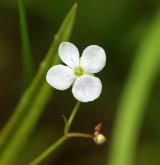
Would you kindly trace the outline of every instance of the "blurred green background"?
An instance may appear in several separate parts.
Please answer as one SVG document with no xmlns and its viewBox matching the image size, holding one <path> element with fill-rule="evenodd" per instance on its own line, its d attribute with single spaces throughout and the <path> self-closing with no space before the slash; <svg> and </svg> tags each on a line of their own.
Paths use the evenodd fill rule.
<svg viewBox="0 0 160 165">
<path fill-rule="evenodd" d="M 94 0 L 78 0 L 78 13 L 75 26 L 72 35 L 71 41 L 79 47 L 81 53 L 87 45 L 96 44 L 101 46 L 107 51 L 107 64 L 104 70 L 97 75 L 102 79 L 103 87 L 103 91 L 101 97 L 96 101 L 82 105 L 73 125 L 73 130 L 92 133 L 95 125 L 101 121 L 103 124 L 103 131 L 109 142 L 102 146 L 96 146 L 92 141 L 81 139 L 73 139 L 69 141 L 53 156 L 52 155 L 43 163 L 47 165 L 78 165 L 82 164 L 87 165 L 105 165 L 110 146 L 111 136 L 113 129 L 113 125 L 119 100 L 135 54 L 143 37 L 146 33 L 153 18 L 157 10 L 160 10 L 160 0 Z M 0 0 L 0 85 L 1 89 L 0 96 L 0 126 L 2 127 L 12 113 L 25 87 L 23 81 L 21 46 L 19 23 L 18 9 L 16 0 Z M 57 31 L 63 19 L 75 1 L 53 0 L 26 0 L 27 14 L 30 38 L 33 55 L 34 67 L 36 71 L 48 48 L 54 35 Z M 21 165 L 25 164 L 48 146 L 62 134 L 64 124 L 61 116 L 64 114 L 68 116 L 71 111 L 75 101 L 72 96 L 70 89 L 64 92 L 56 91 L 54 99 L 49 104 L 46 108 L 40 121 L 25 150 L 25 153 L 21 155 L 17 163 Z M 136 155 L 136 165 L 160 165 L 160 104 L 159 100 L 160 96 L 160 76 L 158 76 L 155 82 L 150 99 L 149 99 L 141 130 L 138 139 L 138 145 Z"/>
</svg>

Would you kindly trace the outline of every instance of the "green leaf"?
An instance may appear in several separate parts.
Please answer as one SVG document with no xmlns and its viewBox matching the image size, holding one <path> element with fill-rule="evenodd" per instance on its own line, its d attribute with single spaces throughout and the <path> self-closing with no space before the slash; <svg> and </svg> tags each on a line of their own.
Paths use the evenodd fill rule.
<svg viewBox="0 0 160 165">
<path fill-rule="evenodd" d="M 65 19 L 58 32 L 55 36 L 50 48 L 44 60 L 41 64 L 37 74 L 35 78 L 32 83 L 23 95 L 13 115 L 2 130 L 1 134 L 0 135 L 0 144 L 1 148 L 0 153 L 0 164 L 14 164 L 14 163 L 17 159 L 20 153 L 23 149 L 30 135 L 34 129 L 40 117 L 41 116 L 45 106 L 51 97 L 53 91 L 47 83 L 45 78 L 47 70 L 53 65 L 54 65 L 60 62 L 57 54 L 57 50 L 60 43 L 64 41 L 68 41 L 70 37 L 74 23 L 77 9 L 77 4 L 75 4 Z"/>
<path fill-rule="evenodd" d="M 20 27 L 21 33 L 22 50 L 22 57 L 23 71 L 23 75 L 25 84 L 29 84 L 31 81 L 33 77 L 33 63 L 31 49 L 30 45 L 28 32 L 27 25 L 26 13 L 25 9 L 24 0 L 18 0 L 19 14 Z"/>
<path fill-rule="evenodd" d="M 122 97 L 120 101 L 117 117 L 115 121 L 115 127 L 111 144 L 111 149 L 109 159 L 109 165 L 130 165 L 135 164 L 133 160 L 136 149 L 136 147 L 139 131 L 140 130 L 143 118 L 149 97 L 153 87 L 154 81 L 160 68 L 160 47 L 159 43 L 160 35 L 160 10 L 159 10 L 149 29 L 149 30 L 144 39 L 137 53 L 131 69 L 131 72 L 126 83 Z"/>
</svg>

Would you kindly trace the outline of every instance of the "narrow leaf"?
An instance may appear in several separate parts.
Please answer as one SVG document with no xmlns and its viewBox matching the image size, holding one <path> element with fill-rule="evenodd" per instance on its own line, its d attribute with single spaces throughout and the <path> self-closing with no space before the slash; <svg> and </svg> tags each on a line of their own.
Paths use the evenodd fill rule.
<svg viewBox="0 0 160 165">
<path fill-rule="evenodd" d="M 25 7 L 24 0 L 18 0 L 19 14 L 20 27 L 21 35 L 22 51 L 22 59 L 23 71 L 23 75 L 24 81 L 26 85 L 31 82 L 31 81 L 33 77 L 33 63 L 31 49 L 30 45 L 28 32 L 27 25 L 27 21 Z"/>
<path fill-rule="evenodd" d="M 75 4 L 65 19 L 58 32 L 54 38 L 53 42 L 44 60 L 41 64 L 37 74 L 35 78 L 32 83 L 23 95 L 13 115 L 6 125 L 3 129 L 0 135 L 1 148 L 0 157 L 0 164 L 9 164 L 12 162 L 16 161 L 20 153 L 23 149 L 29 137 L 37 123 L 43 111 L 45 106 L 49 100 L 53 91 L 46 82 L 45 77 L 47 70 L 53 65 L 59 63 L 59 58 L 57 54 L 57 50 L 59 45 L 62 41 L 68 41 L 70 37 L 74 23 L 76 13 L 77 5 L 78 4 Z"/>
<path fill-rule="evenodd" d="M 120 103 L 117 116 L 115 123 L 115 127 L 112 140 L 109 161 L 109 165 L 130 165 L 134 164 L 134 156 L 136 149 L 137 139 L 147 104 L 147 102 L 153 87 L 154 81 L 160 68 L 160 48 L 159 44 L 160 34 L 160 10 L 159 10 L 149 29 L 149 30 L 144 39 L 137 53 L 131 69 L 131 72 L 128 78 Z"/>
</svg>

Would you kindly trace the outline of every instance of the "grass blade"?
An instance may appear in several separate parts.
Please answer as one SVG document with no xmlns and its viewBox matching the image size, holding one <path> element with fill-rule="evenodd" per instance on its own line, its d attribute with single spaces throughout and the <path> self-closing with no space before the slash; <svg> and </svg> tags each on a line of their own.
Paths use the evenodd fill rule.
<svg viewBox="0 0 160 165">
<path fill-rule="evenodd" d="M 154 81 L 159 69 L 160 59 L 160 48 L 159 44 L 160 32 L 160 11 L 158 11 L 157 15 L 153 22 L 140 47 L 132 66 L 131 71 L 124 90 L 120 103 L 117 116 L 115 123 L 115 128 L 113 134 L 113 138 L 111 146 L 109 161 L 109 165 L 132 165 L 135 152 L 137 139 L 143 118 L 145 110 L 145 106 L 147 106 L 147 101 L 151 92 Z"/>
<path fill-rule="evenodd" d="M 22 57 L 23 71 L 24 81 L 26 85 L 30 83 L 33 77 L 33 64 L 32 55 L 29 39 L 28 31 L 27 27 L 27 23 L 25 7 L 24 0 L 18 0 L 19 14 L 20 27 L 21 35 L 22 51 Z"/>
<path fill-rule="evenodd" d="M 45 106 L 49 100 L 50 97 L 53 91 L 46 82 L 45 77 L 47 70 L 53 65 L 59 62 L 59 58 L 57 54 L 57 50 L 59 45 L 62 41 L 68 41 L 70 37 L 74 23 L 77 7 L 77 5 L 75 4 L 65 19 L 60 29 L 57 34 L 56 34 L 49 50 L 44 60 L 41 64 L 40 68 L 35 78 L 32 83 L 23 95 L 13 115 L 6 125 L 3 129 L 0 135 L 1 148 L 0 153 L 0 164 L 9 164 L 15 162 L 19 155 L 19 154 L 23 149 L 28 139 L 40 117 L 42 113 Z"/>
</svg>

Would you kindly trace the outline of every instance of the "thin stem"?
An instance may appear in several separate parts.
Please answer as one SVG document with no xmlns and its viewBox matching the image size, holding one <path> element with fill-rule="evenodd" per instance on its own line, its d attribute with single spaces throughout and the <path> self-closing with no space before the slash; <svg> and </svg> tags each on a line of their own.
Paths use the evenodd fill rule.
<svg viewBox="0 0 160 165">
<path fill-rule="evenodd" d="M 66 119 L 64 115 L 65 124 L 64 135 L 54 143 L 46 150 L 41 154 L 34 160 L 30 163 L 28 164 L 31 165 L 36 165 L 40 163 L 42 161 L 50 154 L 54 151 L 66 140 L 68 139 L 66 138 L 77 137 L 86 138 L 90 138 L 94 137 L 90 134 L 82 133 L 77 132 L 69 133 L 70 128 L 74 119 L 80 105 L 80 102 L 77 102 L 74 107 L 72 112 L 67 122 L 67 120 Z"/>
<path fill-rule="evenodd" d="M 19 11 L 20 27 L 21 33 L 22 49 L 23 64 L 25 83 L 28 84 L 30 82 L 33 77 L 33 63 L 32 58 L 31 47 L 30 45 L 28 32 L 27 23 L 25 7 L 24 0 L 19 0 Z"/>
<path fill-rule="evenodd" d="M 69 131 L 75 116 L 77 114 L 80 104 L 80 103 L 78 100 L 77 103 L 76 103 L 74 108 L 68 120 L 66 126 L 65 124 L 64 134 L 67 134 Z"/>
<path fill-rule="evenodd" d="M 89 134 L 76 132 L 71 132 L 73 133 L 68 133 L 68 135 L 66 136 L 71 137 L 75 137 L 88 138 L 93 138 L 93 135 Z"/>
<path fill-rule="evenodd" d="M 84 133 L 74 132 L 73 133 L 69 133 L 66 135 L 64 135 L 60 138 L 54 143 L 49 147 L 41 154 L 30 163 L 28 164 L 31 165 L 36 165 L 40 163 L 41 162 L 46 158 L 52 153 L 61 145 L 69 138 L 75 137 L 84 138 L 91 138 L 92 140 L 93 136 L 94 135 Z"/>
<path fill-rule="evenodd" d="M 41 154 L 30 163 L 28 164 L 31 165 L 36 165 L 43 161 L 47 156 L 48 158 L 48 154 L 49 155 L 54 151 L 67 140 L 67 136 L 63 136 L 60 138 L 48 148 Z"/>
</svg>

